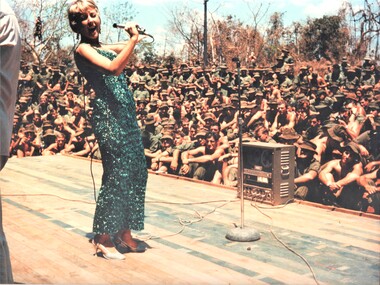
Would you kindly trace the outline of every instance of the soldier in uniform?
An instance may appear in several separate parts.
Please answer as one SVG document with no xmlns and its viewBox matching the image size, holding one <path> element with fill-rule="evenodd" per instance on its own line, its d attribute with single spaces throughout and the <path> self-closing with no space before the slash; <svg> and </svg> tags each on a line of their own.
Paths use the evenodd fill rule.
<svg viewBox="0 0 380 285">
<path fill-rule="evenodd" d="M 32 89 L 32 73 L 28 64 L 24 63 L 22 65 L 21 63 L 21 68 L 19 73 L 18 84 L 18 93 L 19 97 L 25 92 L 33 90 Z"/>
<path fill-rule="evenodd" d="M 51 75 L 50 74 L 48 71 L 47 67 L 45 64 L 41 64 L 40 68 L 41 68 L 39 73 L 37 77 L 37 84 L 39 88 L 41 93 L 47 90 L 48 86 L 49 85 L 47 85 Z"/>
<path fill-rule="evenodd" d="M 149 100 L 150 98 L 149 92 L 146 87 L 145 85 L 145 81 L 140 81 L 138 87 L 138 89 L 134 91 L 133 96 L 137 102 L 137 100 Z"/>
<path fill-rule="evenodd" d="M 222 91 L 223 96 L 228 96 L 229 92 L 230 84 L 230 76 L 228 72 L 227 71 L 227 66 L 225 65 L 221 65 L 220 68 L 220 70 L 216 73 L 212 75 L 211 80 L 211 87 L 215 90 L 219 90 L 221 93 Z"/>
</svg>

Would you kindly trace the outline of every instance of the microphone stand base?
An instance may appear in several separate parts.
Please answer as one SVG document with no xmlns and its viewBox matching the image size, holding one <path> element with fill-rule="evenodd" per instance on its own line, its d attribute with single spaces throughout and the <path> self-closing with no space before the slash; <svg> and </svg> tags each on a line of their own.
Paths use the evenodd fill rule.
<svg viewBox="0 0 380 285">
<path fill-rule="evenodd" d="M 232 229 L 226 234 L 226 238 L 232 241 L 245 242 L 255 241 L 260 239 L 260 233 L 255 229 L 249 228 L 245 228 L 237 227 Z"/>
</svg>

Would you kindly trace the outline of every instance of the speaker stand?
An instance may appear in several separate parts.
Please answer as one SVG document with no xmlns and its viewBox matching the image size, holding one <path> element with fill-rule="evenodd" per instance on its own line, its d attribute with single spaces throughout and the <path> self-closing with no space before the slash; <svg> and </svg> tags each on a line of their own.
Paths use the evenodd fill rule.
<svg viewBox="0 0 380 285">
<path fill-rule="evenodd" d="M 231 59 L 236 63 L 237 66 L 238 84 L 238 134 L 239 138 L 238 143 L 239 144 L 238 149 L 238 191 L 240 191 L 241 205 L 241 227 L 236 227 L 232 229 L 226 234 L 226 238 L 232 241 L 245 242 L 255 241 L 260 239 L 260 233 L 256 229 L 244 227 L 244 198 L 242 172 L 243 172 L 242 141 L 242 129 L 243 121 L 241 113 L 241 93 L 240 70 L 240 59 L 236 58 Z"/>
</svg>

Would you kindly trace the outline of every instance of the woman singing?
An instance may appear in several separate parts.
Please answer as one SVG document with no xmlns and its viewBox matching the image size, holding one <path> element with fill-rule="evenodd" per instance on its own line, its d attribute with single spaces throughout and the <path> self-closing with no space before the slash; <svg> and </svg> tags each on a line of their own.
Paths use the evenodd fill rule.
<svg viewBox="0 0 380 285">
<path fill-rule="evenodd" d="M 127 86 L 123 70 L 126 66 L 136 44 L 141 40 L 135 23 L 129 23 L 125 26 L 125 30 L 131 38 L 127 43 L 107 45 L 100 43 L 99 38 L 101 21 L 97 5 L 93 0 L 78 0 L 73 2 L 68 9 L 68 17 L 72 30 L 80 36 L 80 42 L 75 51 L 75 58 L 76 64 L 81 73 L 96 92 L 92 121 L 94 133 L 98 140 L 102 158 L 103 172 L 102 183 L 97 201 L 93 225 L 94 239 L 92 240 L 97 252 L 107 259 L 122 259 L 126 257 L 121 253 L 132 252 L 141 252 L 146 251 L 144 245 L 131 238 L 131 230 L 142 230 L 144 226 L 144 205 L 147 177 L 147 171 L 140 131 L 137 124 L 134 100 L 130 91 Z M 116 247 L 117 251 L 111 248 Z"/>
</svg>

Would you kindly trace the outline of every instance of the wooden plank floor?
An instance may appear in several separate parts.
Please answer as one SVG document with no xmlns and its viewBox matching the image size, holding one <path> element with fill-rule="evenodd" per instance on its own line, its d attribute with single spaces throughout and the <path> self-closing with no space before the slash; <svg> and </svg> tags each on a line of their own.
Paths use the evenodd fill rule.
<svg viewBox="0 0 380 285">
<path fill-rule="evenodd" d="M 125 261 L 113 261 L 93 256 L 93 250 L 87 239 L 91 236 L 93 212 L 95 207 L 94 194 L 89 161 L 65 156 L 18 158 L 10 159 L 6 167 L 0 174 L 0 188 L 2 196 L 4 226 L 10 249 L 15 281 L 20 283 L 61 284 L 261 284 L 379 284 L 380 246 L 380 223 L 379 219 L 320 208 L 298 203 L 292 203 L 282 207 L 277 207 L 245 201 L 245 227 L 260 231 L 261 239 L 254 242 L 232 242 L 225 238 L 226 233 L 236 224 L 240 227 L 240 203 L 234 191 L 200 183 L 149 173 L 146 203 L 146 230 L 134 234 L 150 247 L 144 254 L 128 253 Z M 100 186 L 102 168 L 100 163 L 94 162 L 92 166 L 96 189 Z"/>
</svg>

